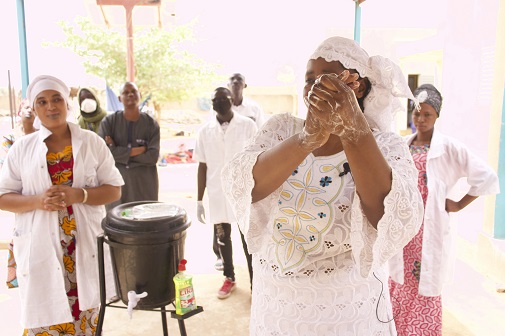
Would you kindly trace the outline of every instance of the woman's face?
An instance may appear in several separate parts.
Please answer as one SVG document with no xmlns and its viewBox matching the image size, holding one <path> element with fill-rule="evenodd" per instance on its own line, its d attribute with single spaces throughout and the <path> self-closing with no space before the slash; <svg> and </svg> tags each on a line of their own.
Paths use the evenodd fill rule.
<svg viewBox="0 0 505 336">
<path fill-rule="evenodd" d="M 60 92 L 53 90 L 45 90 L 37 95 L 34 104 L 34 111 L 40 120 L 42 125 L 49 129 L 66 124 L 67 112 L 67 104 Z"/>
<path fill-rule="evenodd" d="M 316 60 L 312 59 L 308 61 L 307 68 L 305 76 L 305 85 L 303 91 L 303 95 L 306 99 L 309 92 L 316 79 L 323 74 L 329 74 L 333 73 L 339 75 L 345 69 L 339 61 L 328 62 L 322 58 L 317 58 Z"/>
<path fill-rule="evenodd" d="M 414 109 L 412 115 L 412 119 L 415 126 L 418 132 L 422 133 L 432 131 L 438 116 L 434 108 L 430 105 L 426 103 L 420 103 L 420 110 Z"/>
<path fill-rule="evenodd" d="M 338 75 L 345 70 L 349 70 L 350 74 L 357 73 L 357 71 L 353 69 L 347 69 L 338 61 L 328 62 L 322 58 L 318 58 L 309 60 L 305 76 L 305 84 L 303 92 L 304 98 L 308 98 L 308 93 L 315 81 L 320 75 L 325 74 L 334 74 Z M 363 100 L 368 93 L 370 87 L 370 83 L 367 78 L 363 78 L 359 77 L 357 81 L 360 83 L 360 86 L 354 90 L 354 92 L 362 110 L 364 109 L 363 104 Z"/>
</svg>

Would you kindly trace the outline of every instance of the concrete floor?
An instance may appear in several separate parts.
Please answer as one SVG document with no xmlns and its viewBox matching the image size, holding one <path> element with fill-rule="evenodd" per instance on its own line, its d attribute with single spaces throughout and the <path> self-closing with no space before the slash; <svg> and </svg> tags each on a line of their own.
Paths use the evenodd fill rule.
<svg viewBox="0 0 505 336">
<path fill-rule="evenodd" d="M 218 335 L 227 336 L 248 335 L 250 305 L 251 299 L 248 281 L 247 268 L 242 266 L 237 269 L 237 282 L 238 286 L 229 298 L 221 300 L 215 296 L 222 281 L 222 276 L 218 274 L 198 274 L 194 276 L 194 287 L 197 304 L 203 306 L 204 311 L 185 320 L 185 326 L 188 335 Z M 143 311 L 136 311 L 133 315 L 133 319 L 129 320 L 126 310 L 115 308 L 107 308 L 104 323 L 104 336 L 126 336 L 147 335 L 151 336 L 162 335 L 161 313 Z M 177 320 L 171 318 L 168 313 L 168 327 L 169 335 L 180 335 Z"/>
<path fill-rule="evenodd" d="M 216 294 L 223 281 L 222 275 L 213 268 L 215 260 L 211 246 L 212 226 L 199 223 L 195 219 L 187 232 L 185 247 L 185 257 L 188 261 L 186 273 L 194 275 L 194 287 L 197 304 L 204 307 L 204 311 L 184 321 L 188 336 L 225 336 L 232 335 L 237 336 L 248 335 L 250 296 L 249 283 L 245 261 L 237 229 L 233 229 L 234 253 L 238 287 L 227 300 L 218 300 Z M 443 336 L 505 336 L 505 293 L 497 293 L 494 283 L 490 281 L 486 275 L 478 272 L 470 257 L 474 252 L 475 246 L 460 238 L 458 242 L 458 257 L 456 261 L 454 282 L 445 288 L 443 295 L 444 317 Z M 196 219 L 196 164 L 160 166 L 160 200 L 173 204 L 177 204 L 186 209 L 191 218 Z M 135 311 L 130 321 L 126 310 L 108 307 L 104 321 L 104 336 L 127 336 L 140 335 L 159 336 L 163 335 L 160 312 Z M 19 336 L 22 331 L 19 325 L 19 311 L 18 290 L 8 289 L 0 282 L 0 336 Z M 14 215 L 0 211 L 0 241 L 9 239 Z M 6 251 L 0 248 L 0 281 L 5 280 Z M 168 315 L 168 325 L 169 335 L 180 335 L 177 322 Z"/>
</svg>

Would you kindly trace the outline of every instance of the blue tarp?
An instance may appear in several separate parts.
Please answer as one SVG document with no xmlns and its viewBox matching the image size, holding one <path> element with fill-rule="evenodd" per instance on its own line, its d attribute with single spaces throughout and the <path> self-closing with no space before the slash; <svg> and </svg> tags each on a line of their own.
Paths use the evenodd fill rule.
<svg viewBox="0 0 505 336">
<path fill-rule="evenodd" d="M 123 110 L 124 108 L 123 104 L 119 101 L 118 97 L 111 88 L 107 85 L 106 87 L 107 105 L 107 110 L 110 111 L 114 111 Z"/>
</svg>

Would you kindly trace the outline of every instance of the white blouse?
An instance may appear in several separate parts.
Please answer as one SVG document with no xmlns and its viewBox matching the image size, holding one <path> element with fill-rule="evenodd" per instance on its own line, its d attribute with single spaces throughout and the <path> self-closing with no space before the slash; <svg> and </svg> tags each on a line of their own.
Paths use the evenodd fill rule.
<svg viewBox="0 0 505 336">
<path fill-rule="evenodd" d="M 245 236 L 249 250 L 253 255 L 254 276 L 251 315 L 251 335 L 314 335 L 356 333 L 366 335 L 395 335 L 394 324 L 379 322 L 392 319 L 387 287 L 387 276 L 383 266 L 387 260 L 400 251 L 417 232 L 421 223 L 423 207 L 420 193 L 417 188 L 417 173 L 404 140 L 396 134 L 374 131 L 375 138 L 382 153 L 392 168 L 393 181 L 390 192 L 384 200 L 385 212 L 376 229 L 368 222 L 362 210 L 351 173 L 341 175 L 346 158 L 344 152 L 325 157 L 315 157 L 311 154 L 303 161 L 281 187 L 261 201 L 251 204 L 251 192 L 254 186 L 252 171 L 258 155 L 300 131 L 304 121 L 287 114 L 273 116 L 259 132 L 250 146 L 223 169 L 223 184 L 226 195 L 236 212 L 240 227 Z"/>
</svg>

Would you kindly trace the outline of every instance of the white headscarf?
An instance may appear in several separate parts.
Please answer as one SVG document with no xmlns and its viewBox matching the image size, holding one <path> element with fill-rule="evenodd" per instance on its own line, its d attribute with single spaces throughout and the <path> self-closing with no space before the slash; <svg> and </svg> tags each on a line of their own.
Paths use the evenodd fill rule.
<svg viewBox="0 0 505 336">
<path fill-rule="evenodd" d="M 54 90 L 60 93 L 65 100 L 68 106 L 68 102 L 70 91 L 66 84 L 58 78 L 48 75 L 41 75 L 32 80 L 30 84 L 27 89 L 27 97 L 29 101 L 31 106 L 33 107 L 37 95 L 46 90 Z"/>
<path fill-rule="evenodd" d="M 67 107 L 67 121 L 74 122 L 74 119 L 70 107 L 69 101 L 70 91 L 68 87 L 64 82 L 57 78 L 49 75 L 40 75 L 33 79 L 30 84 L 27 88 L 27 98 L 31 107 L 33 108 L 37 95 L 46 90 L 54 90 L 60 93 L 64 99 Z M 36 115 L 34 122 L 33 128 L 40 129 L 41 124 L 40 120 Z"/>
<path fill-rule="evenodd" d="M 347 69 L 353 69 L 357 71 L 361 77 L 367 77 L 371 84 L 371 89 L 364 101 L 364 113 L 370 127 L 379 129 L 382 131 L 392 131 L 394 126 L 393 121 L 396 113 L 405 109 L 398 98 L 400 97 L 415 100 L 405 78 L 399 66 L 387 58 L 380 56 L 374 56 L 370 57 L 367 52 L 358 45 L 355 41 L 341 37 L 331 37 L 322 42 L 311 56 L 310 59 L 322 58 L 329 62 L 334 61 L 338 61 Z"/>
</svg>

